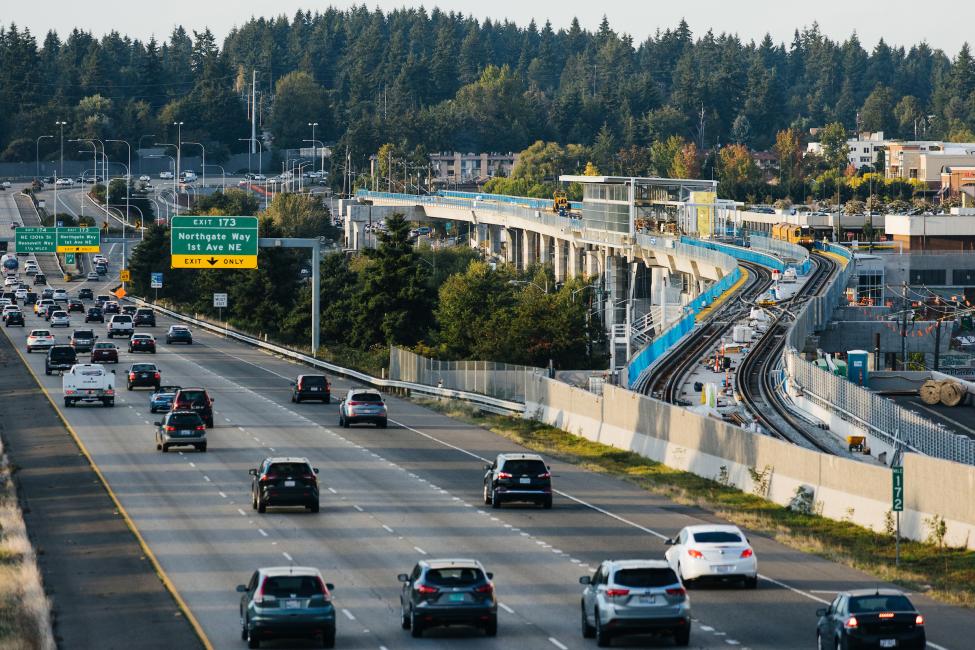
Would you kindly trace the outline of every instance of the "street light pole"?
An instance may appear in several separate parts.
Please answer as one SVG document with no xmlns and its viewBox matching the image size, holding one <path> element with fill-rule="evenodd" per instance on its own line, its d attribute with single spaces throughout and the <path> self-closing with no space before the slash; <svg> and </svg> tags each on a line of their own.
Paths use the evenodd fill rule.
<svg viewBox="0 0 975 650">
<path fill-rule="evenodd" d="M 53 138 L 53 135 L 42 135 L 37 138 L 35 142 L 36 164 L 36 171 L 35 178 L 40 178 L 39 157 L 39 143 L 41 139 L 48 138 Z"/>
<path fill-rule="evenodd" d="M 312 136 L 311 140 L 313 145 L 313 149 L 312 160 L 315 160 L 316 151 L 315 134 L 315 130 L 318 125 L 318 122 L 312 122 L 307 124 L 312 128 Z M 313 168 L 314 170 L 314 165 Z"/>
<path fill-rule="evenodd" d="M 63 128 L 67 123 L 67 122 L 59 120 L 54 123 L 59 127 L 60 133 L 60 166 L 58 176 L 59 178 L 63 176 L 63 144 L 64 140 L 63 135 Z M 55 207 L 56 210 L 56 204 Z"/>
<path fill-rule="evenodd" d="M 182 143 L 181 138 L 181 127 L 185 123 L 181 121 L 179 122 L 173 122 L 173 125 L 176 125 L 178 129 L 178 134 L 176 148 L 176 170 L 175 175 L 177 179 L 180 173 L 181 155 L 181 147 Z"/>
<path fill-rule="evenodd" d="M 215 166 L 221 169 L 222 179 L 222 188 L 223 192 L 226 192 L 226 178 L 225 169 L 220 165 L 211 163 L 209 166 Z M 204 170 L 206 165 L 204 163 Z"/>
<path fill-rule="evenodd" d="M 116 142 L 126 144 L 128 151 L 128 165 L 126 169 L 127 173 L 126 184 L 126 210 L 123 221 L 122 230 L 122 269 L 126 269 L 126 238 L 125 229 L 129 218 L 130 192 L 130 185 L 132 180 L 131 176 L 131 145 L 125 140 L 121 140 L 111 139 L 106 142 Z M 106 207 L 109 201 L 108 196 L 108 185 L 106 185 Z M 125 284 L 124 281 L 122 284 L 124 289 Z"/>
<path fill-rule="evenodd" d="M 175 216 L 178 216 L 177 183 L 177 178 L 174 173 L 173 182 L 173 199 L 174 207 L 173 209 Z M 171 160 L 175 169 L 176 162 L 175 158 L 166 154 L 161 154 L 157 155 L 149 156 L 149 158 L 160 158 L 165 157 Z M 158 147 L 161 143 L 156 143 Z M 172 146 L 170 145 L 161 145 L 164 146 Z"/>
<path fill-rule="evenodd" d="M 206 157 L 205 152 L 205 147 L 202 143 L 196 142 L 187 141 L 184 143 L 193 145 L 200 146 L 202 150 L 202 185 L 205 189 L 206 186 L 205 177 Z"/>
</svg>

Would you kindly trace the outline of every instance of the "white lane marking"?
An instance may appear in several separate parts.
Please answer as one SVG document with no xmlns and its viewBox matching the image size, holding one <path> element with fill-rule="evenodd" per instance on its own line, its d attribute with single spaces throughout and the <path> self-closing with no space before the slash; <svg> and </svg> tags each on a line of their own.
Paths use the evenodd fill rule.
<svg viewBox="0 0 975 650">
<path fill-rule="evenodd" d="M 510 614 L 515 614 L 514 610 L 502 602 L 498 602 L 498 607 L 499 607 L 505 611 Z"/>
<path fill-rule="evenodd" d="M 275 448 L 271 447 L 268 449 L 272 452 L 275 452 L 276 451 Z"/>
<path fill-rule="evenodd" d="M 268 537 L 268 533 L 262 529 L 260 528 L 259 527 L 258 531 L 262 536 L 267 537 Z"/>
<path fill-rule="evenodd" d="M 561 650 L 568 650 L 568 646 L 565 645 L 553 637 L 549 637 L 548 640 L 549 642 Z"/>
<path fill-rule="evenodd" d="M 292 562 L 294 561 L 292 556 L 288 553 L 287 552 L 283 552 L 282 554 L 288 561 Z"/>
<path fill-rule="evenodd" d="M 930 641 L 927 641 L 927 647 L 934 648 L 934 650 L 947 650 L 949 649 L 945 647 L 934 643 Z"/>
<path fill-rule="evenodd" d="M 358 505 L 353 505 L 354 509 L 355 509 L 359 512 L 364 512 L 363 508 Z"/>
<path fill-rule="evenodd" d="M 729 645 L 740 645 L 740 644 L 737 640 L 731 639 L 725 639 L 725 643 Z"/>
<path fill-rule="evenodd" d="M 242 432 L 246 431 L 245 430 L 244 427 L 238 426 L 238 429 Z"/>
<path fill-rule="evenodd" d="M 713 627 L 705 625 L 701 625 L 699 626 L 702 631 L 708 632 L 712 632 L 714 629 Z"/>
<path fill-rule="evenodd" d="M 196 467 L 195 463 L 191 461 L 189 464 L 190 464 L 190 466 L 195 468 Z"/>
<path fill-rule="evenodd" d="M 418 552 L 419 554 L 423 555 L 427 555 L 427 552 L 425 551 L 421 548 L 417 546 L 413 546 L 414 550 Z"/>
<path fill-rule="evenodd" d="M 211 479 L 206 475 L 203 476 L 203 477 L 205 481 L 210 482 L 211 482 Z"/>
<path fill-rule="evenodd" d="M 231 421 L 229 418 L 225 418 L 226 423 L 227 422 L 231 422 Z"/>
<path fill-rule="evenodd" d="M 331 487 L 326 488 L 332 493 L 335 494 L 337 494 L 337 491 L 333 488 Z"/>
<path fill-rule="evenodd" d="M 223 492 L 222 491 L 218 491 L 218 494 L 223 498 L 227 498 L 227 495 Z"/>
<path fill-rule="evenodd" d="M 819 603 L 829 605 L 830 601 L 818 597 L 810 593 L 801 590 L 762 574 L 758 574 L 758 577 L 790 591 L 798 595 L 800 595 Z"/>
<path fill-rule="evenodd" d="M 341 610 L 346 617 L 351 621 L 352 621 L 356 620 L 355 616 L 347 609 L 344 608 Z"/>
<path fill-rule="evenodd" d="M 238 508 L 237 510 L 241 516 L 247 516 L 245 512 L 242 509 Z"/>
<path fill-rule="evenodd" d="M 384 524 L 382 527 L 385 530 L 390 533 L 394 533 L 394 530 L 390 527 L 389 526 Z"/>
</svg>

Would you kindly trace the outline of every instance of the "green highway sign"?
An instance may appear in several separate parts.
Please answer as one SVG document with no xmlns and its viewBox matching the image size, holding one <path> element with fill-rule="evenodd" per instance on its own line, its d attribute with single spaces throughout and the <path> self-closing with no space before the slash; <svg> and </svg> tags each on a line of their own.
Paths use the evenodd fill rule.
<svg viewBox="0 0 975 650">
<path fill-rule="evenodd" d="M 56 247 L 56 228 L 30 227 L 20 227 L 15 232 L 15 247 L 17 252 L 26 253 L 47 253 L 54 252 Z"/>
<path fill-rule="evenodd" d="M 896 512 L 900 512 L 904 510 L 904 475 L 902 466 L 896 466 L 892 468 L 892 511 Z"/>
<path fill-rule="evenodd" d="M 31 227 L 17 228 L 15 243 L 17 252 L 32 253 L 96 253 L 100 251 L 100 231 L 96 228 L 73 227 L 69 228 Z"/>
<path fill-rule="evenodd" d="M 174 216 L 171 221 L 171 268 L 256 268 L 258 251 L 258 218 L 250 216 Z"/>
<path fill-rule="evenodd" d="M 75 253 L 66 253 L 65 256 L 65 263 L 69 265 L 72 265 L 76 263 L 75 257 Z"/>
<path fill-rule="evenodd" d="M 56 252 L 61 253 L 96 253 L 100 251 L 100 232 L 98 228 L 90 227 L 63 227 L 57 229 L 57 241 Z"/>
</svg>

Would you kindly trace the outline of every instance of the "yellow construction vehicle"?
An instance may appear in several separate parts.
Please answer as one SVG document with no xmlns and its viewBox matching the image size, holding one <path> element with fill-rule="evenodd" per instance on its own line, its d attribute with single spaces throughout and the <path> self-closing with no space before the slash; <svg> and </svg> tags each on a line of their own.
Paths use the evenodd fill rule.
<svg viewBox="0 0 975 650">
<path fill-rule="evenodd" d="M 556 191 L 553 196 L 553 212 L 561 216 L 566 216 L 570 209 L 570 207 L 566 192 L 562 191 Z"/>
</svg>

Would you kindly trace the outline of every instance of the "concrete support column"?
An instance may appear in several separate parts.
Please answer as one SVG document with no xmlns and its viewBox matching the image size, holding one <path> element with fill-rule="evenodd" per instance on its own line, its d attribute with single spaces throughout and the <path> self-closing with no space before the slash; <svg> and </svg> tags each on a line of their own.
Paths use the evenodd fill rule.
<svg viewBox="0 0 975 650">
<path fill-rule="evenodd" d="M 557 238 L 554 241 L 554 258 L 553 262 L 554 266 L 554 276 L 556 282 L 563 282 L 566 277 L 565 241 Z"/>
<path fill-rule="evenodd" d="M 570 241 L 568 244 L 568 271 L 567 276 L 570 279 L 583 275 L 582 266 L 584 251 L 583 247 Z"/>
<path fill-rule="evenodd" d="M 490 251 L 494 254 L 501 254 L 502 227 L 498 225 L 488 225 L 490 246 Z"/>
<path fill-rule="evenodd" d="M 527 268 L 538 261 L 538 251 L 537 234 L 528 230 L 523 230 L 522 234 L 524 254 L 524 268 Z"/>
<path fill-rule="evenodd" d="M 550 248 L 550 243 L 553 237 L 539 234 L 540 246 L 540 262 L 543 264 L 551 263 Z"/>
</svg>

